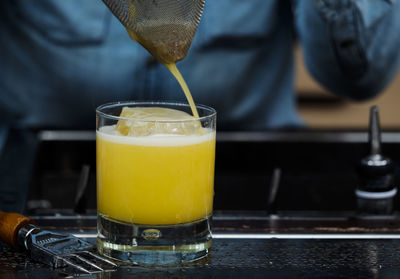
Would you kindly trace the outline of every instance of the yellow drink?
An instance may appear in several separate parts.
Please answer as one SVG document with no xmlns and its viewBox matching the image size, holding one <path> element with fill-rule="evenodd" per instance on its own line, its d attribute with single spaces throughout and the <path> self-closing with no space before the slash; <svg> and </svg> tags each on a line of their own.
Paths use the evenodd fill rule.
<svg viewBox="0 0 400 279">
<path fill-rule="evenodd" d="M 203 219 L 212 214 L 214 170 L 215 146 L 215 131 L 204 129 L 202 135 L 155 135 L 144 137 L 133 137 L 117 135 L 113 126 L 103 126 L 97 133 L 97 204 L 99 213 L 113 219 L 129 223 L 156 225 L 163 225 L 185 223 Z"/>
<path fill-rule="evenodd" d="M 176 65 L 176 63 L 173 63 L 169 64 L 164 64 L 173 75 L 176 79 L 180 85 L 182 89 L 191 108 L 193 116 L 197 118 L 199 117 L 193 98 L 187 85 L 184 79 L 181 74 Z"/>
</svg>

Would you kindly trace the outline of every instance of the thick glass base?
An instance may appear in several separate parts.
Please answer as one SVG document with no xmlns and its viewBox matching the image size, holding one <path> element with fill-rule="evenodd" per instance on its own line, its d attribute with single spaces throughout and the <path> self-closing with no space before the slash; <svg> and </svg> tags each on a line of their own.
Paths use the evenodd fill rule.
<svg viewBox="0 0 400 279">
<path fill-rule="evenodd" d="M 211 245 L 210 217 L 195 222 L 182 224 L 157 226 L 125 223 L 111 219 L 99 213 L 98 216 L 97 229 L 98 233 L 97 242 L 97 247 L 100 254 L 121 262 L 146 266 L 171 266 L 194 261 L 206 256 Z"/>
</svg>

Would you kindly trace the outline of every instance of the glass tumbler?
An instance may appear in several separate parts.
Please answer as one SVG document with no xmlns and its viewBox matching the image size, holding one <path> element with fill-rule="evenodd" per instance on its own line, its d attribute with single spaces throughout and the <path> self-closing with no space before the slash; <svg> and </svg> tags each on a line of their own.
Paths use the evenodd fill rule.
<svg viewBox="0 0 400 279">
<path fill-rule="evenodd" d="M 99 253 L 110 258 L 123 262 L 147 266 L 155 266 L 176 265 L 197 260 L 207 255 L 211 244 L 211 235 L 210 222 L 212 214 L 214 186 L 215 137 L 216 133 L 216 111 L 208 106 L 196 105 L 199 117 L 195 118 L 191 116 L 190 107 L 187 103 L 151 101 L 132 101 L 104 104 L 96 109 L 97 205 L 98 212 L 97 229 L 98 233 L 97 244 Z M 159 114 L 159 108 L 170 110 L 173 116 Z"/>
</svg>

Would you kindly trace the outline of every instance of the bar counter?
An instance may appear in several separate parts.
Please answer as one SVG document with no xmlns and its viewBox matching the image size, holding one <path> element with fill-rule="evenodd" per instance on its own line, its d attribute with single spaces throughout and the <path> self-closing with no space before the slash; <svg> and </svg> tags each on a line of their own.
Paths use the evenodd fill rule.
<svg viewBox="0 0 400 279">
<path fill-rule="evenodd" d="M 334 213 L 323 215 L 311 212 L 278 212 L 274 214 L 263 212 L 216 212 L 213 221 L 213 245 L 208 257 L 197 262 L 175 267 L 146 268 L 137 266 L 120 266 L 116 271 L 91 275 L 79 275 L 79 278 L 247 278 L 398 278 L 400 274 L 400 219 L 397 213 L 389 216 L 358 216 L 353 212 L 341 212 L 340 216 Z M 0 244 L 0 278 L 69 278 L 74 277 L 62 268 L 56 270 L 36 262 L 25 253 Z M 92 214 L 84 215 L 71 215 L 56 214 L 41 216 L 31 216 L 41 228 L 64 233 L 71 233 L 95 243 L 96 216 Z"/>
</svg>

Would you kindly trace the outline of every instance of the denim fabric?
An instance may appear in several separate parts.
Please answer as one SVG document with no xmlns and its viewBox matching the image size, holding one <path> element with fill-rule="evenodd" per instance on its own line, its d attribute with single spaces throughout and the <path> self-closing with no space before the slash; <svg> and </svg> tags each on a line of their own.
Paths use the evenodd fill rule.
<svg viewBox="0 0 400 279">
<path fill-rule="evenodd" d="M 313 1 L 298 1 L 295 19 L 307 66 L 312 75 L 325 87 L 342 96 L 357 100 L 364 100 L 372 97 L 379 93 L 393 78 L 397 72 L 400 61 L 400 32 L 396 31 L 400 26 L 400 2 L 396 0 L 369 1 L 365 0 L 315 0 Z"/>
</svg>

